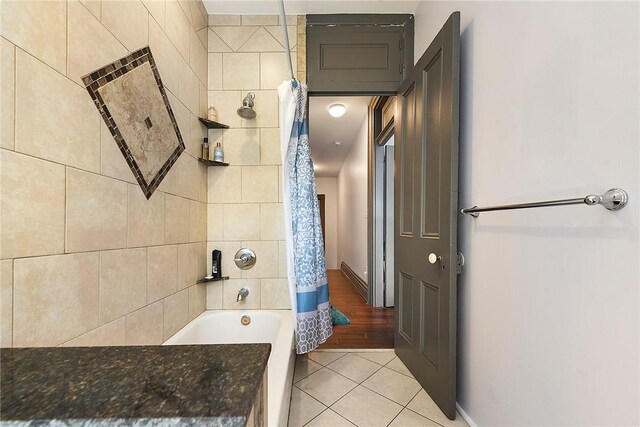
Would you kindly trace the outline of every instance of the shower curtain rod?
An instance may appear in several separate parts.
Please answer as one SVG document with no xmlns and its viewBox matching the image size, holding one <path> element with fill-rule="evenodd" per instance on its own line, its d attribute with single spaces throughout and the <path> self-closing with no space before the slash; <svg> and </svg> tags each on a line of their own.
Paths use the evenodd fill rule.
<svg viewBox="0 0 640 427">
<path fill-rule="evenodd" d="M 288 31 L 285 10 L 284 4 L 284 0 L 280 0 L 279 4 L 280 8 L 280 20 L 283 30 L 284 34 L 285 48 L 287 58 L 290 71 L 291 79 L 295 81 L 295 77 L 292 64 L 291 53 L 288 35 Z"/>
</svg>

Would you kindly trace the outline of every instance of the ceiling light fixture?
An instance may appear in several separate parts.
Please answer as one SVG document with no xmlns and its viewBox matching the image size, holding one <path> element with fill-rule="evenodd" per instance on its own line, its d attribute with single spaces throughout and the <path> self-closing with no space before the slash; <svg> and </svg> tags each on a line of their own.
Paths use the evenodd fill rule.
<svg viewBox="0 0 640 427">
<path fill-rule="evenodd" d="M 346 112 L 346 106 L 342 104 L 336 103 L 338 104 L 333 104 L 329 106 L 328 110 L 330 115 L 334 117 L 342 117 Z"/>
</svg>

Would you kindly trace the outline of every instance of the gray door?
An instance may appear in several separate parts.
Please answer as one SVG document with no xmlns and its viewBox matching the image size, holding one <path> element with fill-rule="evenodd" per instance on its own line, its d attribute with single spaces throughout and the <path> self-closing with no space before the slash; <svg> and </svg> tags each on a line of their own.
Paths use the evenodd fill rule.
<svg viewBox="0 0 640 427">
<path fill-rule="evenodd" d="M 398 115 L 396 122 L 395 239 L 396 299 L 395 350 L 399 356 L 447 417 L 455 418 L 456 388 L 457 247 L 457 203 L 459 92 L 459 12 L 455 12 L 449 18 L 426 51 L 410 72 L 398 91 Z"/>
</svg>

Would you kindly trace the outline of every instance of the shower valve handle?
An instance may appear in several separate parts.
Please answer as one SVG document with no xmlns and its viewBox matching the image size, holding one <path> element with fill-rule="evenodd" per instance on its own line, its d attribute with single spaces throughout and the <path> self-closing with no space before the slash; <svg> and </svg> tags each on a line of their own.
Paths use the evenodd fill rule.
<svg viewBox="0 0 640 427">
<path fill-rule="evenodd" d="M 251 268 L 255 265 L 256 261 L 256 254 L 252 250 L 247 248 L 243 248 L 238 251 L 235 255 L 233 259 L 237 267 L 243 270 L 246 270 Z"/>
</svg>

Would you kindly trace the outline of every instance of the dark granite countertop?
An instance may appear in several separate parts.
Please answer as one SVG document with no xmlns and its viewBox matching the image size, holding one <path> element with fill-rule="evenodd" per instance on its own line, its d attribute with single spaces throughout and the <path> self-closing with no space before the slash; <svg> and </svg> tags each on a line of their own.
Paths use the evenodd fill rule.
<svg viewBox="0 0 640 427">
<path fill-rule="evenodd" d="M 270 353 L 270 344 L 239 344 L 231 345 L 148 346 L 55 348 L 21 348 L 0 350 L 0 425 L 75 425 L 108 426 L 118 425 L 147 426 L 151 425 L 244 426 L 253 406 Z"/>
</svg>

